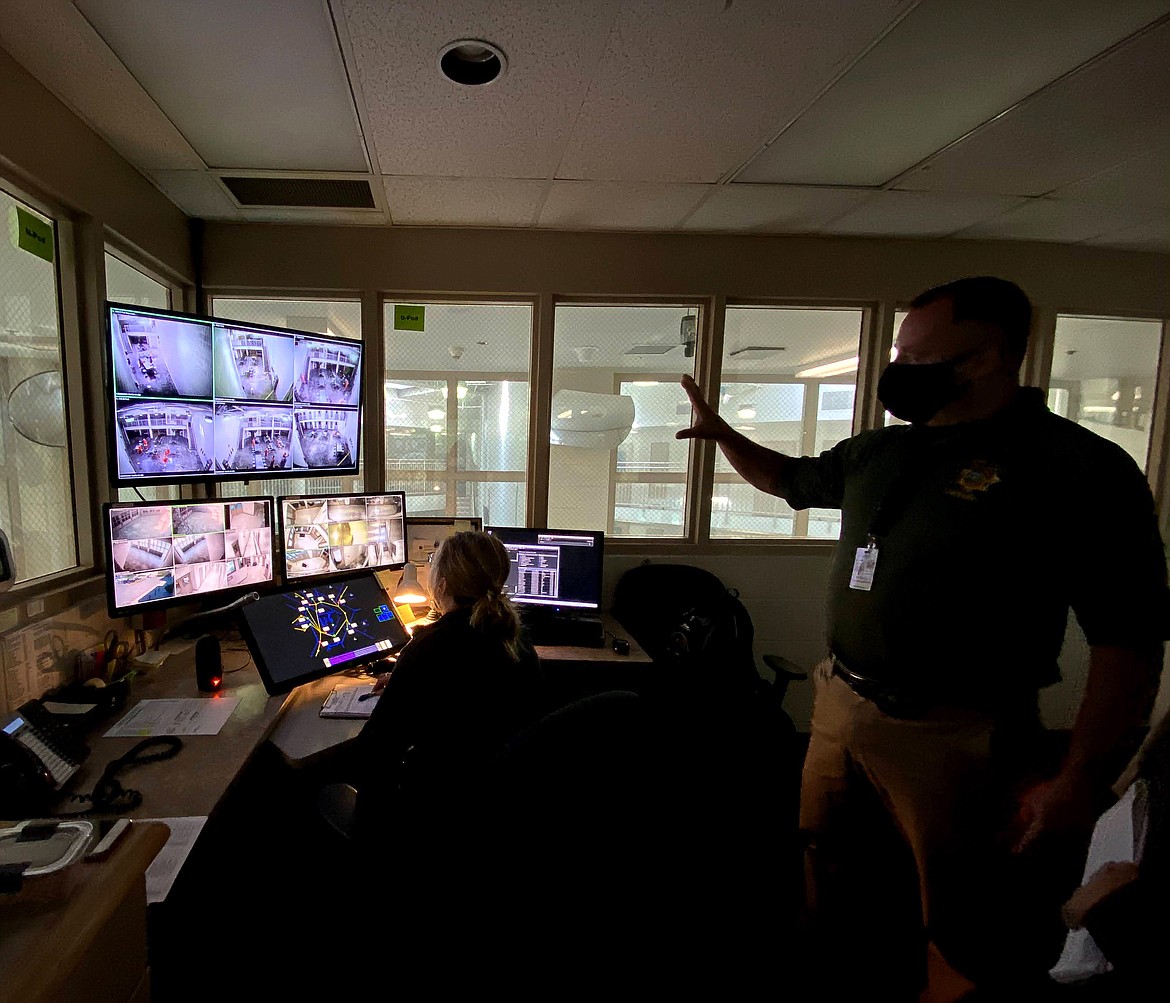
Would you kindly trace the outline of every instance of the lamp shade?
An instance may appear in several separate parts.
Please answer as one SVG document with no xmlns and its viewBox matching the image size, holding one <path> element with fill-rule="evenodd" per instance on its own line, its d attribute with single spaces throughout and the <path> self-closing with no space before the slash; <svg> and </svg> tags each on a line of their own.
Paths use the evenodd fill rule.
<svg viewBox="0 0 1170 1003">
<path fill-rule="evenodd" d="M 412 563 L 408 562 L 405 566 L 401 577 L 392 598 L 395 604 L 414 604 L 428 602 L 427 596 L 423 592 L 418 579 L 416 566 Z"/>
</svg>

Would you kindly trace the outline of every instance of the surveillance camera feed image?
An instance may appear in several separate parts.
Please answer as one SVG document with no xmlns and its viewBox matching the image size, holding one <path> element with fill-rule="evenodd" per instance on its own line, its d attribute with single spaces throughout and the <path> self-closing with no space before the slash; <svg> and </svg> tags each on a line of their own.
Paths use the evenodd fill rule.
<svg viewBox="0 0 1170 1003">
<path fill-rule="evenodd" d="M 271 502 L 267 499 L 241 499 L 228 502 L 213 501 L 185 504 L 120 504 L 108 506 L 108 522 L 112 607 L 124 611 L 158 602 L 273 582 L 273 571 Z"/>
<path fill-rule="evenodd" d="M 270 329 L 229 321 L 110 303 L 109 312 L 114 454 L 118 483 L 214 476 L 246 476 L 262 470 L 266 475 L 283 472 L 352 473 L 358 469 L 362 344 L 290 330 Z"/>
<path fill-rule="evenodd" d="M 292 496 L 279 499 L 284 555 L 285 580 L 349 573 L 367 569 L 402 567 L 405 563 L 405 492 L 348 496 Z"/>
</svg>

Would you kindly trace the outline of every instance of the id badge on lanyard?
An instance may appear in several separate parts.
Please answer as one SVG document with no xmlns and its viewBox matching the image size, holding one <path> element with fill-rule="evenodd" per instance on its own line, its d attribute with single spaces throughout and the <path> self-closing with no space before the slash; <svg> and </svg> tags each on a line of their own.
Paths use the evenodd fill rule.
<svg viewBox="0 0 1170 1003">
<path fill-rule="evenodd" d="M 869 592 L 872 588 L 879 553 L 874 535 L 868 535 L 866 546 L 857 548 L 852 573 L 849 584 L 850 589 Z"/>
</svg>

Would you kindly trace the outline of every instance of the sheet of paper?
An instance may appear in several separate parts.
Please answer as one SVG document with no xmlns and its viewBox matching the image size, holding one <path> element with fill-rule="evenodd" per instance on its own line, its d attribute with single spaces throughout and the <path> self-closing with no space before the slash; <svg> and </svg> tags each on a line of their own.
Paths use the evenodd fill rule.
<svg viewBox="0 0 1170 1003">
<path fill-rule="evenodd" d="M 376 695 L 364 700 L 359 699 L 372 692 L 374 683 L 364 683 L 356 685 L 335 687 L 324 701 L 320 713 L 321 717 L 347 717 L 354 718 L 369 717 L 379 699 Z"/>
<path fill-rule="evenodd" d="M 1132 784 L 1119 801 L 1101 815 L 1094 829 L 1087 855 L 1082 885 L 1104 864 L 1114 862 L 1135 862 L 1134 817 L 1135 788 Z M 1086 929 L 1082 928 L 1068 932 L 1062 954 L 1049 974 L 1057 982 L 1065 983 L 1078 981 L 1109 971 L 1112 967 Z"/>
<path fill-rule="evenodd" d="M 207 816 L 150 819 L 139 820 L 161 822 L 169 826 L 170 835 L 166 844 L 149 866 L 145 874 L 147 900 L 149 904 L 164 901 L 176 877 L 207 820 Z"/>
<path fill-rule="evenodd" d="M 239 703 L 239 697 L 218 696 L 207 698 L 190 698 L 142 700 L 109 730 L 104 737 L 148 737 L 166 735 L 215 735 L 219 732 Z"/>
<path fill-rule="evenodd" d="M 65 703 L 45 700 L 43 704 L 44 709 L 50 713 L 56 715 L 83 715 L 95 709 L 98 704 Z"/>
</svg>

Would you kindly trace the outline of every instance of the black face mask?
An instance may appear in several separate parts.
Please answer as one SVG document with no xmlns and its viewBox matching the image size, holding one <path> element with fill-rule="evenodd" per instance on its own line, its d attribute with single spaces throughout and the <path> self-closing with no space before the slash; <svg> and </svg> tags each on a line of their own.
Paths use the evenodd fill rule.
<svg viewBox="0 0 1170 1003">
<path fill-rule="evenodd" d="M 927 422 L 941 410 L 959 398 L 968 386 L 957 378 L 957 368 L 969 355 L 964 355 L 956 358 L 928 364 L 914 364 L 895 362 L 888 364 L 879 381 L 877 392 L 879 400 L 889 412 L 898 418 L 914 424 Z"/>
</svg>

